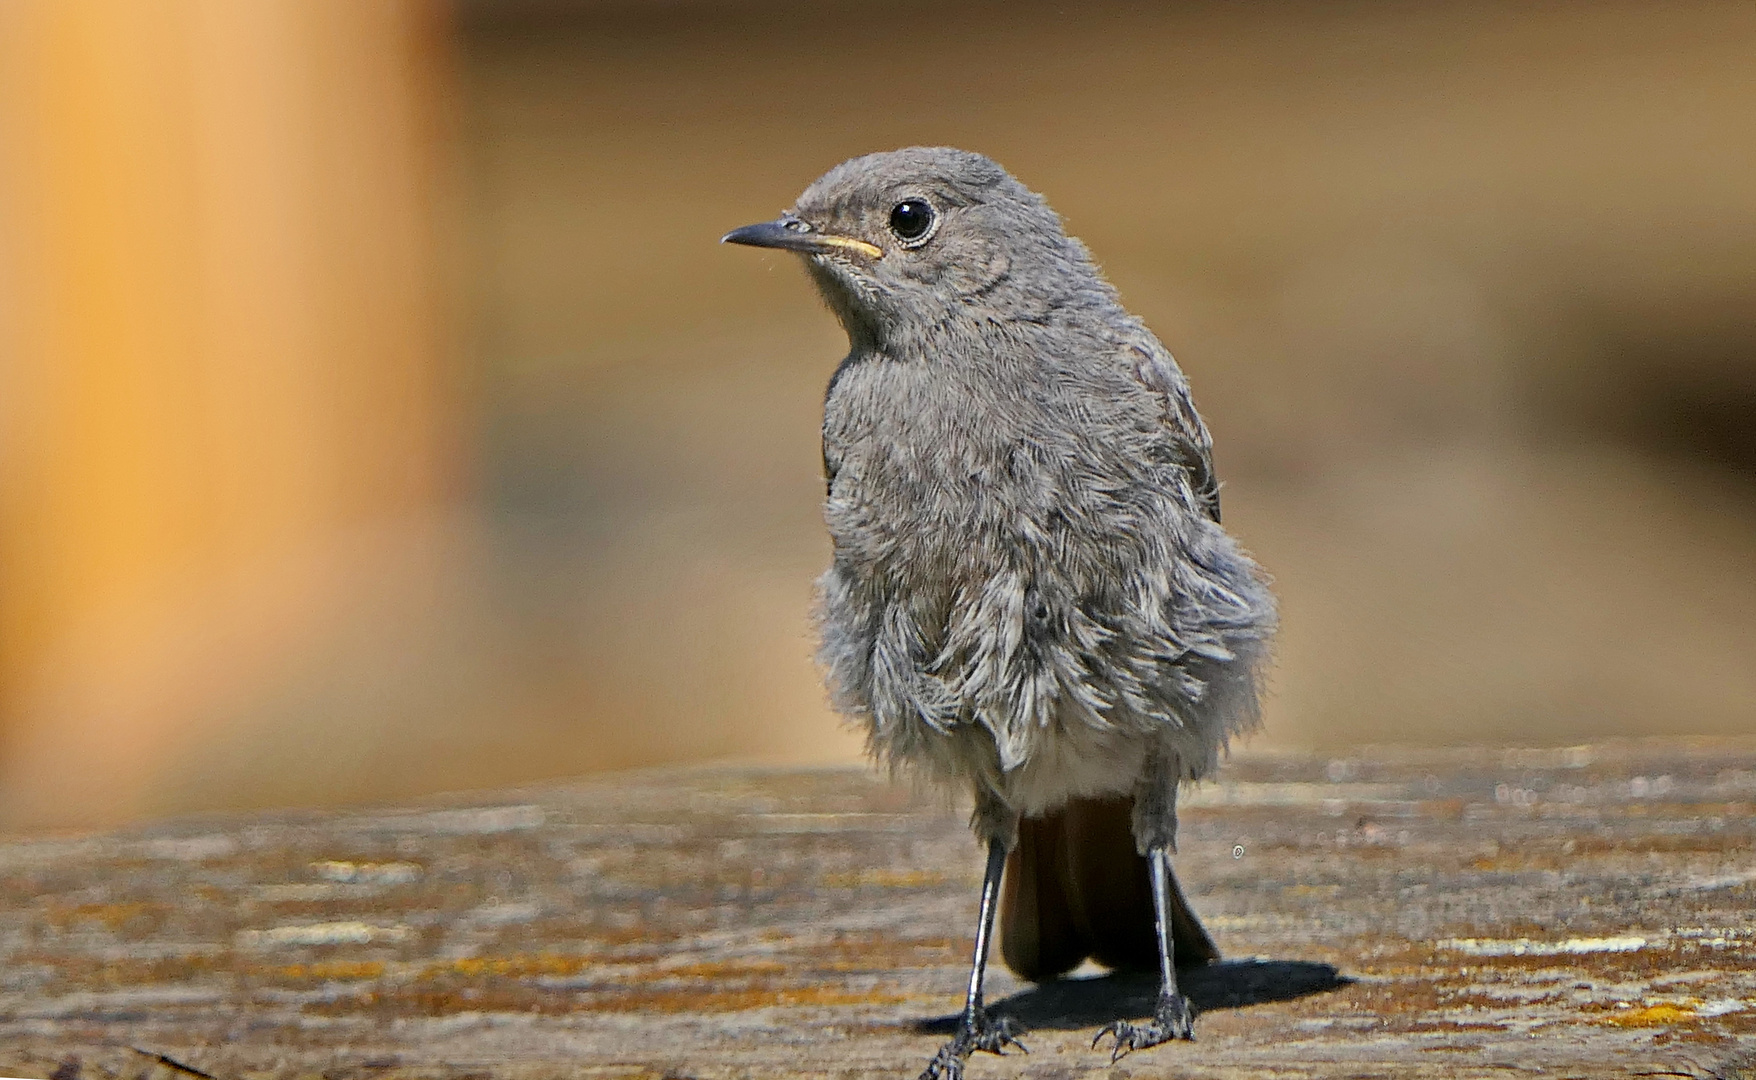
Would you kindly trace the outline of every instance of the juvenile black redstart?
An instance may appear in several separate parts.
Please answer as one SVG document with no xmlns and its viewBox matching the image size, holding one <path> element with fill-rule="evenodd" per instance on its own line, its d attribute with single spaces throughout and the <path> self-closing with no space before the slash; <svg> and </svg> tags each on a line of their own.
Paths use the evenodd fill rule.
<svg viewBox="0 0 1756 1080">
<path fill-rule="evenodd" d="M 1210 774 L 1229 739 L 1258 725 L 1260 680 L 1277 614 L 1263 574 L 1222 526 L 1209 437 L 1174 358 L 1120 299 L 1046 202 L 986 157 L 949 148 L 913 148 L 850 159 L 814 182 L 780 219 L 731 231 L 724 241 L 797 252 L 850 338 L 850 351 L 829 381 L 822 434 L 833 564 L 819 581 L 820 655 L 837 709 L 865 726 L 875 756 L 929 779 L 973 788 L 972 828 L 989 850 L 967 1000 L 955 1036 L 929 1062 L 922 1080 L 958 1080 L 972 1051 L 1002 1052 L 1022 1031 L 983 1008 L 983 974 L 998 907 L 1003 958 L 1023 978 L 1044 982 L 1091 958 L 1110 967 L 1158 969 L 1162 988 L 1151 1020 L 1108 1024 L 1113 1056 L 1192 1034 L 1192 1012 L 1177 988 L 1176 967 L 1213 961 L 1218 951 L 1184 900 L 1172 872 L 1178 785 Z"/>
</svg>

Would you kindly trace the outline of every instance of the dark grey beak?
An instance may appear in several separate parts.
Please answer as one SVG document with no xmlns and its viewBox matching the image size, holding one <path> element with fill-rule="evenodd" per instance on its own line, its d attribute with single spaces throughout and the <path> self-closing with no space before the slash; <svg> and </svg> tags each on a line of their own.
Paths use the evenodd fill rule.
<svg viewBox="0 0 1756 1080">
<path fill-rule="evenodd" d="M 776 221 L 750 225 L 733 230 L 723 237 L 721 242 L 757 247 L 791 251 L 807 254 L 822 254 L 834 252 L 853 252 L 872 258 L 882 257 L 883 251 L 876 246 L 858 239 L 814 231 L 809 224 L 791 216 L 784 216 Z"/>
</svg>

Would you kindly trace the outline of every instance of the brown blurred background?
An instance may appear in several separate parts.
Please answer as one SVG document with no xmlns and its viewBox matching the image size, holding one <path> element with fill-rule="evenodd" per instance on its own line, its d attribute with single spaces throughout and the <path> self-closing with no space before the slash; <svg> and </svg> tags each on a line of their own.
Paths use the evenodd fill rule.
<svg viewBox="0 0 1756 1080">
<path fill-rule="evenodd" d="M 1561 744 L 1624 734 L 1756 732 L 1756 7 L 1746 3 L 1099 5 L 479 0 L 450 7 L 397 0 L 13 0 L 0 7 L 0 830 L 88 823 L 211 807 L 358 801 L 679 759 L 853 760 L 860 743 L 827 713 L 809 655 L 810 582 L 824 560 L 816 436 L 821 387 L 846 342 L 788 258 L 715 246 L 726 228 L 771 216 L 828 165 L 857 153 L 921 142 L 986 151 L 1047 195 L 1184 364 L 1216 436 L 1230 523 L 1278 577 L 1286 629 L 1264 743 L 1337 748 L 1361 742 Z"/>
</svg>

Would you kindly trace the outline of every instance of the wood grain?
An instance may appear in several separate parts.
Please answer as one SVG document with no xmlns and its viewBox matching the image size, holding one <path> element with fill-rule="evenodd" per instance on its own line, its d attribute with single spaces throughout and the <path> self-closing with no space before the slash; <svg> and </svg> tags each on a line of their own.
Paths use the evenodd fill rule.
<svg viewBox="0 0 1756 1080">
<path fill-rule="evenodd" d="M 687 770 L 625 773 L 562 786 L 479 793 L 409 808 L 213 817 L 103 834 L 20 838 L 0 845 L 0 1076 L 173 1080 L 157 1053 L 215 1077 L 392 1080 L 427 1078 L 914 1076 L 941 1038 L 963 981 L 981 859 L 958 810 L 854 771 Z M 1088 1045 L 1101 1023 L 1150 1009 L 1152 979 L 1106 976 L 1031 987 L 998 970 L 990 995 L 1030 1029 L 1030 1056 L 974 1060 L 970 1077 L 1614 1076 L 1721 1060 L 1756 1023 L 1756 741 L 1511 751 L 1368 751 L 1340 760 L 1283 755 L 1243 756 L 1187 801 L 1177 871 L 1228 959 L 1185 980 L 1198 1011 L 1197 1040 L 1110 1061 Z"/>
</svg>

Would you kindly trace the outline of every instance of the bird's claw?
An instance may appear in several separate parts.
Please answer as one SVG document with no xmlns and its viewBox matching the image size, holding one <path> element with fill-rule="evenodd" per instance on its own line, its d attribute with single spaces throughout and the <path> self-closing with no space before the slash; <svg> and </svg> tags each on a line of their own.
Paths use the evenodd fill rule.
<svg viewBox="0 0 1756 1080">
<path fill-rule="evenodd" d="M 1178 993 L 1161 998 L 1152 1020 L 1139 1024 L 1121 1020 L 1114 1021 L 1098 1031 L 1092 1042 L 1094 1050 L 1106 1035 L 1115 1040 L 1111 1057 L 1112 1064 L 1131 1051 L 1144 1049 L 1177 1039 L 1193 1041 L 1193 1015 L 1186 998 Z"/>
<path fill-rule="evenodd" d="M 966 1015 L 953 1039 L 940 1048 L 920 1076 L 918 1080 L 963 1080 L 964 1059 L 976 1051 L 1004 1055 L 1008 1046 L 1016 1047 L 1020 1052 L 1028 1054 L 1028 1048 L 1016 1037 L 1024 1033 L 1022 1027 L 1011 1017 L 990 1018 L 986 1013 L 977 1013 L 972 1017 Z"/>
</svg>

